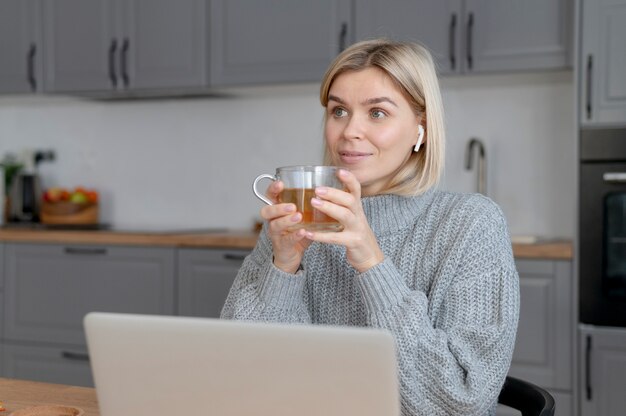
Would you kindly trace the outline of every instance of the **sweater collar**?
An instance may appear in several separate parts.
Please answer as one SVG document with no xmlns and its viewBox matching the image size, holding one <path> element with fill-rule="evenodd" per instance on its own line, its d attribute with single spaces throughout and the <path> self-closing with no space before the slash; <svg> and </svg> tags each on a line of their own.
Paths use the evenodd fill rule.
<svg viewBox="0 0 626 416">
<path fill-rule="evenodd" d="M 420 195 L 416 196 L 404 196 L 389 194 L 364 197 L 361 200 L 365 215 L 373 232 L 377 235 L 389 234 L 413 225 L 417 217 L 422 215 L 431 202 L 435 193 L 433 188 Z"/>
</svg>

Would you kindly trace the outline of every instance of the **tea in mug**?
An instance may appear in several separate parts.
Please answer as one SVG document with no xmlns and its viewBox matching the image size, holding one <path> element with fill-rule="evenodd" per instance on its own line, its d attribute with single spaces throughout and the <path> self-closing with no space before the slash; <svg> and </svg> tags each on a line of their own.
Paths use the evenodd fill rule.
<svg viewBox="0 0 626 416">
<path fill-rule="evenodd" d="M 279 196 L 279 202 L 284 203 L 292 203 L 296 205 L 296 210 L 302 214 L 302 221 L 288 229 L 292 231 L 303 228 L 313 231 L 340 231 L 344 228 L 337 220 L 316 209 L 311 203 L 311 199 L 316 196 L 314 188 L 285 188 Z"/>
</svg>

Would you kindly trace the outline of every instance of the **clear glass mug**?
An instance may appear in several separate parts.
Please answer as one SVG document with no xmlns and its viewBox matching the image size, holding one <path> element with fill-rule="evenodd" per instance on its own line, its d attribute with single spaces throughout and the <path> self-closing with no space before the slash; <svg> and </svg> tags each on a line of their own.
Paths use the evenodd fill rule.
<svg viewBox="0 0 626 416">
<path fill-rule="evenodd" d="M 256 177 L 252 186 L 255 196 L 267 204 L 274 204 L 257 190 L 257 185 L 262 179 L 279 180 L 283 182 L 284 187 L 278 198 L 279 203 L 292 203 L 296 205 L 296 210 L 302 214 L 302 221 L 289 228 L 289 232 L 303 228 L 313 231 L 340 231 L 344 228 L 337 220 L 316 209 L 311 204 L 311 200 L 315 195 L 315 188 L 320 186 L 344 189 L 343 183 L 337 178 L 337 173 L 340 168 L 333 166 L 289 166 L 277 168 L 275 175 L 263 174 Z"/>
</svg>

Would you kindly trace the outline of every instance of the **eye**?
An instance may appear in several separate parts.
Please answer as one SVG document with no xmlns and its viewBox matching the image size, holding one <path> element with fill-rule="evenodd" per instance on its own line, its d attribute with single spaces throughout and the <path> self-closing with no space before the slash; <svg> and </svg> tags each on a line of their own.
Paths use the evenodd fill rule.
<svg viewBox="0 0 626 416">
<path fill-rule="evenodd" d="M 385 112 L 379 109 L 373 109 L 370 113 L 372 118 L 377 119 L 381 119 L 386 117 L 387 115 Z"/>
<path fill-rule="evenodd" d="M 339 118 L 343 117 L 347 115 L 347 111 L 344 108 L 340 107 L 336 107 L 332 109 L 332 115 L 337 118 Z"/>
</svg>

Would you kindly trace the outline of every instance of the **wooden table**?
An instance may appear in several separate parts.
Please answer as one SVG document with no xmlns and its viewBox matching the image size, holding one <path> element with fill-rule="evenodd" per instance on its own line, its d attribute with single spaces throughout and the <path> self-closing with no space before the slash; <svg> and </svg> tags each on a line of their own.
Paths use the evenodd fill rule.
<svg viewBox="0 0 626 416">
<path fill-rule="evenodd" d="M 91 388 L 45 383 L 12 379 L 0 378 L 0 399 L 4 404 L 6 411 L 0 413 L 0 415 L 7 415 L 16 410 L 31 406 L 47 404 L 54 404 L 71 406 L 80 408 L 85 411 L 85 416 L 99 416 L 99 413 L 95 389 Z"/>
</svg>

